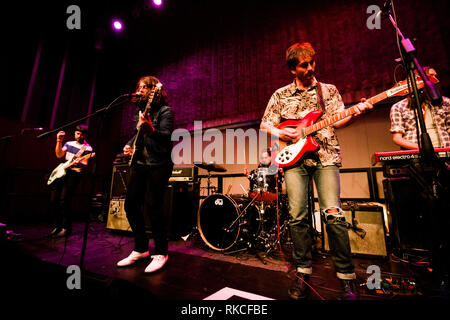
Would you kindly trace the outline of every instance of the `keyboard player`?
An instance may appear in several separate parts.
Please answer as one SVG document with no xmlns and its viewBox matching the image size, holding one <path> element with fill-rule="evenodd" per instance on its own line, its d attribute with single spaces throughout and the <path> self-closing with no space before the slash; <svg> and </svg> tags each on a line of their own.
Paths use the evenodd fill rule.
<svg viewBox="0 0 450 320">
<path fill-rule="evenodd" d="M 443 147 L 450 147 L 450 99 L 444 96 L 441 105 L 437 106 L 432 105 L 423 91 L 419 92 L 422 103 L 422 110 L 427 131 L 429 135 L 434 148 Z M 416 121 L 413 108 L 411 106 L 411 101 L 409 96 L 391 107 L 390 115 L 391 125 L 390 131 L 393 135 L 393 142 L 398 145 L 403 149 L 418 149 L 418 140 L 416 126 Z M 427 75 L 436 76 L 436 71 L 432 68 L 427 67 L 423 69 Z"/>
</svg>

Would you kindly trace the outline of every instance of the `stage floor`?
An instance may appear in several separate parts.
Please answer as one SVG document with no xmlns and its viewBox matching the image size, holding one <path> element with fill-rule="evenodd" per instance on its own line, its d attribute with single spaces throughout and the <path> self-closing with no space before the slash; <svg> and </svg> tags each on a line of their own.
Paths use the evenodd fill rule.
<svg viewBox="0 0 450 320">
<path fill-rule="evenodd" d="M 225 300 L 244 300 L 261 299 L 290 300 L 287 291 L 294 278 L 294 270 L 289 252 L 282 255 L 278 251 L 268 255 L 261 251 L 256 252 L 244 251 L 224 253 L 210 249 L 195 231 L 186 241 L 182 239 L 169 242 L 169 259 L 167 265 L 159 271 L 150 275 L 143 274 L 148 261 L 142 261 L 134 266 L 123 268 L 116 267 L 116 263 L 131 252 L 134 243 L 131 233 L 108 230 L 103 222 L 90 222 L 82 271 L 83 280 L 81 290 L 68 290 L 66 282 L 70 275 L 67 268 L 70 264 L 80 266 L 85 223 L 74 223 L 73 233 L 69 238 L 51 239 L 44 237 L 51 230 L 47 224 L 29 225 L 16 225 L 7 227 L 22 236 L 3 241 L 5 262 L 1 266 L 3 275 L 7 274 L 6 288 L 13 294 L 33 293 L 41 285 L 53 296 L 75 295 L 90 297 L 101 295 L 115 297 L 138 295 L 161 301 L 198 301 L 206 299 Z M 392 301 L 418 299 L 449 299 L 437 294 L 431 288 L 432 273 L 428 271 L 426 261 L 411 263 L 391 255 L 387 258 L 375 257 L 353 257 L 360 291 L 360 300 Z M 319 249 L 314 252 L 313 274 L 310 283 L 317 293 L 311 293 L 309 301 L 328 300 L 338 300 L 340 292 L 339 282 L 335 275 L 331 258 L 328 254 Z M 365 283 L 368 277 L 367 268 L 372 265 L 380 266 L 383 285 L 381 290 L 369 290 Z M 414 288 L 405 288 L 400 282 L 414 284 Z M 391 281 L 392 287 L 386 286 Z"/>
</svg>

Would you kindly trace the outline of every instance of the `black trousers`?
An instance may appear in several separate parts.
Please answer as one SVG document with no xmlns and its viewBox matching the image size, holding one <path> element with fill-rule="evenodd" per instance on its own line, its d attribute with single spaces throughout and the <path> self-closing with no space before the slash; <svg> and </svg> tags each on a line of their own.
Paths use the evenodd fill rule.
<svg viewBox="0 0 450 320">
<path fill-rule="evenodd" d="M 145 216 L 149 217 L 150 222 L 155 245 L 155 255 L 166 255 L 168 252 L 167 227 L 163 208 L 166 186 L 172 173 L 173 163 L 160 166 L 149 166 L 137 164 L 130 168 L 130 173 L 125 203 L 125 209 L 128 221 L 134 234 L 135 240 L 135 251 L 142 252 L 149 250 L 148 239 L 145 229 Z"/>
<path fill-rule="evenodd" d="M 81 174 L 72 170 L 66 170 L 66 175 L 58 179 L 53 182 L 53 186 L 51 190 L 50 203 L 50 208 L 52 216 L 56 219 L 56 228 L 64 228 L 70 231 L 72 228 L 72 201 L 76 188 L 80 182 Z"/>
</svg>

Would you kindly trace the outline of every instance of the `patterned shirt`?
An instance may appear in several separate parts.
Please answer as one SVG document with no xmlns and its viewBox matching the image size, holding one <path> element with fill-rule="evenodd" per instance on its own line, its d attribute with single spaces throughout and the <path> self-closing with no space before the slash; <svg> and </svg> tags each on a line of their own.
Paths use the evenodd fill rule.
<svg viewBox="0 0 450 320">
<path fill-rule="evenodd" d="M 69 141 L 64 144 L 62 150 L 66 152 L 65 157 L 66 161 L 70 160 L 79 152 L 82 147 L 84 148 L 83 152 L 79 155 L 80 157 L 89 154 L 93 152 L 93 150 L 91 146 L 86 142 L 83 143 L 85 144 L 80 144 L 76 141 Z M 75 164 L 68 168 L 69 169 L 77 172 L 81 172 L 82 169 L 87 166 L 88 162 L 88 160 L 87 159 Z"/>
<path fill-rule="evenodd" d="M 402 133 L 404 139 L 414 143 L 418 143 L 416 125 L 414 110 L 409 106 L 408 99 L 403 99 L 392 106 L 390 113 L 391 124 L 390 133 Z M 450 99 L 446 97 L 443 97 L 443 101 L 441 106 L 437 106 L 427 105 L 432 110 L 433 124 L 437 130 L 441 143 L 441 147 L 450 147 Z"/>
<path fill-rule="evenodd" d="M 317 101 L 316 86 L 317 82 L 315 78 L 312 87 L 306 90 L 302 90 L 297 87 L 295 80 L 290 84 L 275 91 L 268 103 L 262 121 L 269 126 L 276 127 L 282 122 L 288 120 L 298 120 L 304 118 L 309 112 L 321 109 Z M 319 144 L 320 148 L 315 152 L 323 166 L 332 165 L 336 165 L 341 166 L 342 161 L 340 153 L 340 148 L 334 127 L 331 125 L 320 130 L 313 134 L 315 141 Z M 320 119 L 325 119 L 333 116 L 345 109 L 342 99 L 337 89 L 334 85 L 321 83 L 323 99 L 325 106 L 325 113 Z M 317 165 L 317 160 L 309 158 L 303 162 L 307 165 L 312 166 Z"/>
</svg>

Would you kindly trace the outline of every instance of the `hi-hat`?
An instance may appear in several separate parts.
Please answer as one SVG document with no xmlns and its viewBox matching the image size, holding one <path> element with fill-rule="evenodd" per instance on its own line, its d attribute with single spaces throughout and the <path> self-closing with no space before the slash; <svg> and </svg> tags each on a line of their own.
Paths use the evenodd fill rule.
<svg viewBox="0 0 450 320">
<path fill-rule="evenodd" d="M 208 171 L 215 172 L 225 172 L 228 170 L 222 166 L 218 165 L 213 162 L 207 163 L 203 162 L 201 163 L 194 163 L 194 165 L 200 168 L 204 169 Z"/>
</svg>

